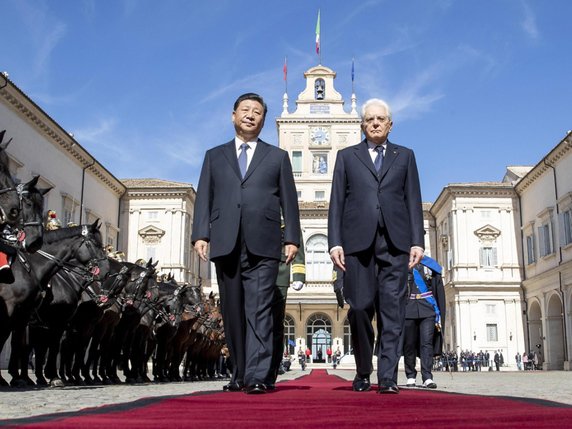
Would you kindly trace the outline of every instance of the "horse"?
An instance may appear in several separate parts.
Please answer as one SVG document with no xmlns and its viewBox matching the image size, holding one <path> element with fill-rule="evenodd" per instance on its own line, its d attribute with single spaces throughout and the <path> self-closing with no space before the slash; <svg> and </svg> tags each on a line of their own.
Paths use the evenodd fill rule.
<svg viewBox="0 0 572 429">
<path fill-rule="evenodd" d="M 156 266 L 158 262 L 153 263 L 151 258 L 145 266 L 134 267 L 132 275 L 136 276 L 136 280 L 129 283 L 124 289 L 121 298 L 121 315 L 107 344 L 102 348 L 101 355 L 100 371 L 105 383 L 117 384 L 122 382 L 117 374 L 117 368 L 121 364 L 125 376 L 129 378 L 129 359 L 132 343 L 133 332 L 139 324 L 144 307 L 144 301 L 151 297 L 151 292 L 156 286 Z"/>
<path fill-rule="evenodd" d="M 159 291 L 162 298 L 159 302 L 159 306 L 147 317 L 148 321 L 144 324 L 145 316 L 138 327 L 147 346 L 140 348 L 140 352 L 134 355 L 143 355 L 143 359 L 137 366 L 141 372 L 134 378 L 136 382 L 145 381 L 146 377 L 144 373 L 149 358 L 153 355 L 153 373 L 155 381 L 168 381 L 169 360 L 172 355 L 172 342 L 179 329 L 188 329 L 188 323 L 183 323 L 193 317 L 198 318 L 196 308 L 201 304 L 201 293 L 199 287 L 192 287 L 187 284 L 179 285 L 174 279 L 169 276 L 166 281 L 158 282 Z"/>
<path fill-rule="evenodd" d="M 6 150 L 12 139 L 6 142 L 3 142 L 6 130 L 0 131 L 0 225 L 16 225 L 19 219 L 20 203 L 17 193 L 16 186 L 9 170 L 9 159 Z"/>
<path fill-rule="evenodd" d="M 131 263 L 119 261 L 113 258 L 109 258 L 110 266 L 110 272 L 107 279 L 101 285 L 102 294 L 99 302 L 103 304 L 103 315 L 95 322 L 86 358 L 81 367 L 81 374 L 85 383 L 89 385 L 98 384 L 108 384 L 109 380 L 106 374 L 104 365 L 99 365 L 101 354 L 109 350 L 109 343 L 115 328 L 119 322 L 121 315 L 122 305 L 122 297 L 124 289 L 135 289 L 136 285 L 140 278 L 140 273 L 143 269 L 138 265 Z M 90 369 L 92 369 L 92 373 L 90 376 Z"/>
<path fill-rule="evenodd" d="M 52 276 L 61 269 L 74 269 L 76 266 L 69 266 L 68 261 L 75 259 L 95 274 L 99 271 L 104 274 L 108 269 L 107 259 L 102 244 L 99 221 L 97 219 L 92 225 L 84 225 L 44 232 L 42 248 L 33 254 L 29 254 L 19 251 L 12 267 L 16 281 L 12 285 L 0 284 L 0 333 L 0 351 L 11 332 L 12 334 L 12 352 L 10 357 L 9 372 L 12 377 L 11 385 L 16 386 L 33 385 L 32 380 L 27 376 L 28 357 L 26 351 L 25 333 L 31 314 L 41 303 L 44 298 L 50 293 L 48 283 Z M 0 375 L 0 385 L 7 385 L 6 381 Z"/>
</svg>

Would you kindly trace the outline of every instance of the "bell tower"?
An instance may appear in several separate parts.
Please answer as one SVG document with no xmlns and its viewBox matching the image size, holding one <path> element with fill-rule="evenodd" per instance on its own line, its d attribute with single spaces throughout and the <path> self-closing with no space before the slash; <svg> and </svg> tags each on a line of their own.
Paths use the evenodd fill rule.
<svg viewBox="0 0 572 429">
<path fill-rule="evenodd" d="M 349 350 L 349 335 L 344 334 L 347 309 L 339 309 L 332 288 L 333 268 L 329 255 L 327 236 L 328 211 L 333 170 L 338 150 L 359 143 L 361 139 L 360 118 L 356 109 L 356 98 L 352 93 L 350 111 L 344 110 L 344 100 L 333 84 L 337 73 L 321 64 L 307 70 L 304 74 L 306 82 L 305 89 L 297 96 L 295 111 L 289 112 L 287 92 L 283 98 L 283 112 L 276 120 L 280 147 L 288 152 L 291 160 L 298 196 L 305 254 L 306 285 L 301 291 L 289 290 L 287 300 L 286 310 L 297 336 L 296 343 L 314 344 L 323 335 L 327 344 L 334 350 L 339 349 L 343 352 Z M 319 320 L 324 323 L 324 332 L 315 330 L 312 324 Z"/>
</svg>

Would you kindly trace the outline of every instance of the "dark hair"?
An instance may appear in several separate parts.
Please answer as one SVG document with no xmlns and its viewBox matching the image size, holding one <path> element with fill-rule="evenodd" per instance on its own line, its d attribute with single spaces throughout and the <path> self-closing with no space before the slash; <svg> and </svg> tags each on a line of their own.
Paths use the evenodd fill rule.
<svg viewBox="0 0 572 429">
<path fill-rule="evenodd" d="M 236 100 L 233 107 L 233 111 L 236 111 L 239 105 L 242 101 L 249 100 L 253 100 L 259 102 L 263 107 L 263 116 L 265 117 L 267 113 L 267 106 L 262 97 L 259 95 L 255 93 L 246 93 L 241 95 L 236 99 Z"/>
</svg>

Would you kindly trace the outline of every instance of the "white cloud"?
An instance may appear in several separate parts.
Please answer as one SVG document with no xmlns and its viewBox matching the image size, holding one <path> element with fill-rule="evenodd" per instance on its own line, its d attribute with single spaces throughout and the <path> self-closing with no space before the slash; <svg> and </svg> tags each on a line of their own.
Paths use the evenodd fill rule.
<svg viewBox="0 0 572 429">
<path fill-rule="evenodd" d="M 539 30 L 536 21 L 536 17 L 531 7 L 525 2 L 523 2 L 524 16 L 523 21 L 520 23 L 523 29 L 527 36 L 536 41 L 540 36 Z"/>
</svg>

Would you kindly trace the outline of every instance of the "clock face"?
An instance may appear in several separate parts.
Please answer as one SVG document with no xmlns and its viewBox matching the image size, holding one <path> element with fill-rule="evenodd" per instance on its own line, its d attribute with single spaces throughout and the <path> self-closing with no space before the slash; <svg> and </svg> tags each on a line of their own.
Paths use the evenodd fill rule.
<svg viewBox="0 0 572 429">
<path fill-rule="evenodd" d="M 316 127 L 311 130 L 311 135 L 310 133 L 311 139 L 313 144 L 324 145 L 322 144 L 327 144 L 329 141 L 329 133 L 326 127 Z"/>
</svg>

